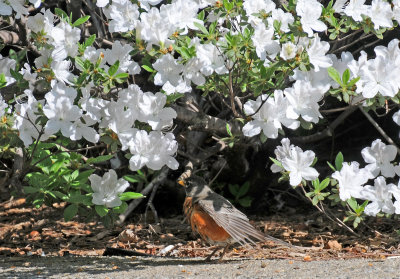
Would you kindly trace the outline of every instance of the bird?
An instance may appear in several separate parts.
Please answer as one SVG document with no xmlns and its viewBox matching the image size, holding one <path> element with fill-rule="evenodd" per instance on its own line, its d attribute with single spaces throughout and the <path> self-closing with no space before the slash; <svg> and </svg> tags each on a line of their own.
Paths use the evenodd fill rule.
<svg viewBox="0 0 400 279">
<path fill-rule="evenodd" d="M 205 241 L 212 245 L 216 245 L 215 249 L 205 260 L 210 261 L 212 256 L 219 250 L 223 248 L 223 251 L 219 259 L 221 261 L 226 252 L 232 244 L 237 243 L 242 245 L 249 244 L 255 245 L 255 240 L 261 241 L 270 240 L 291 247 L 291 244 L 270 236 L 265 235 L 251 224 L 247 216 L 236 208 L 224 197 L 216 193 L 209 187 L 204 179 L 198 176 L 193 175 L 185 179 L 178 179 L 177 183 L 185 187 L 186 196 L 183 207 L 184 214 L 191 226 L 193 232 L 197 232 L 201 237 Z"/>
</svg>

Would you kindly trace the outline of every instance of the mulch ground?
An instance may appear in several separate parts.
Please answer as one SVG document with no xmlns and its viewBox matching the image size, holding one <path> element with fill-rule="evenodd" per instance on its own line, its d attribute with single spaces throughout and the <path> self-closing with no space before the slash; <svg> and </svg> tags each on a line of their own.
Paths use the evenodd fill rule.
<svg viewBox="0 0 400 279">
<path fill-rule="evenodd" d="M 189 226 L 183 220 L 183 216 L 161 219 L 161 224 L 144 224 L 139 214 L 122 226 L 116 226 L 112 228 L 105 228 L 100 222 L 92 222 L 86 223 L 76 218 L 66 223 L 62 216 L 64 204 L 55 204 L 51 207 L 44 206 L 39 209 L 35 209 L 23 199 L 16 199 L 0 203 L 0 256 L 19 256 L 23 255 L 62 256 L 68 255 L 87 256 L 102 255 L 107 247 L 120 249 L 152 255 L 175 257 L 198 257 L 206 256 L 214 249 L 201 241 L 197 236 L 193 235 Z M 314 247 L 308 250 L 302 250 L 278 245 L 271 241 L 260 243 L 255 247 L 238 246 L 227 252 L 226 258 L 278 258 L 309 261 L 336 258 L 350 258 L 367 257 L 381 259 L 394 256 L 400 256 L 399 234 L 400 224 L 397 220 L 382 218 L 371 218 L 367 224 L 361 226 L 356 232 L 360 236 L 356 236 L 332 223 L 315 211 L 308 214 L 291 214 L 290 216 L 276 215 L 262 218 L 258 216 L 249 219 L 255 220 L 254 225 L 267 234 L 298 246 Z"/>
</svg>

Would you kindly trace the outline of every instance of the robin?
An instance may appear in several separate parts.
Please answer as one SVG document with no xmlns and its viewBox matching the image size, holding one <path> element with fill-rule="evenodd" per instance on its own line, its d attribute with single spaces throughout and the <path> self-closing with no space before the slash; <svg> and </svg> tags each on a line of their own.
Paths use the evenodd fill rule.
<svg viewBox="0 0 400 279">
<path fill-rule="evenodd" d="M 224 248 L 219 260 L 221 260 L 231 244 L 236 243 L 243 245 L 247 243 L 255 244 L 254 240 L 264 241 L 268 239 L 290 247 L 290 244 L 266 235 L 259 231 L 251 225 L 246 215 L 234 207 L 227 199 L 211 190 L 203 178 L 196 176 L 192 176 L 184 180 L 179 180 L 178 183 L 185 187 L 186 197 L 183 207 L 185 215 L 190 224 L 193 231 L 198 233 L 205 241 L 212 245 L 217 245 L 216 249 L 206 258 L 208 262 L 216 252 L 224 246 Z"/>
</svg>

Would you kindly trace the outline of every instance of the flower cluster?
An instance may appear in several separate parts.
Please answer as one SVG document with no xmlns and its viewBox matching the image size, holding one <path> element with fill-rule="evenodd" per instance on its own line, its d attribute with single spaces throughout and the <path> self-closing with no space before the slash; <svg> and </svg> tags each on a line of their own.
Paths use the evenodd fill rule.
<svg viewBox="0 0 400 279">
<path fill-rule="evenodd" d="M 396 147 L 392 145 L 387 145 L 378 139 L 372 143 L 371 147 L 364 148 L 361 153 L 364 159 L 367 164 L 364 168 L 360 168 L 360 164 L 356 162 L 344 163 L 340 171 L 335 172 L 331 177 L 338 181 L 339 193 L 340 199 L 344 201 L 353 198 L 371 201 L 366 207 L 364 212 L 368 215 L 374 216 L 381 212 L 391 214 L 400 212 L 400 196 L 397 194 L 400 193 L 399 187 L 391 183 L 387 184 L 386 179 L 395 177 L 395 175 L 400 176 L 400 167 L 391 163 L 395 158 L 397 153 Z M 374 186 L 366 185 L 370 179 L 374 179 Z M 397 200 L 393 203 L 393 197 Z"/>
<path fill-rule="evenodd" d="M 215 97 L 221 102 L 210 106 L 218 112 L 219 106 L 239 111 L 238 115 L 224 112 L 217 115 L 227 121 L 233 115 L 243 121 L 242 133 L 249 138 L 261 134 L 268 138 L 277 138 L 283 129 L 297 129 L 318 124 L 323 117 L 320 107 L 327 96 L 333 96 L 351 105 L 360 104 L 371 107 L 392 99 L 396 102 L 400 88 L 400 56 L 399 39 L 394 39 L 386 46 L 375 46 L 373 59 L 362 51 L 356 60 L 350 52 L 332 54 L 331 44 L 322 38 L 336 38 L 334 32 L 346 32 L 361 28 L 379 37 L 388 28 L 396 28 L 400 20 L 400 0 L 387 1 L 339 0 L 325 8 L 318 0 L 291 0 L 284 11 L 271 0 L 242 0 L 236 7 L 232 1 L 198 0 L 172 0 L 165 4 L 160 0 L 99 0 L 95 3 L 108 20 L 108 33 L 122 33 L 123 40 L 114 40 L 109 48 L 99 48 L 93 35 L 82 34 L 79 26 L 89 19 L 81 18 L 75 22 L 59 9 L 52 11 L 44 9 L 27 18 L 30 40 L 39 53 L 32 66 L 25 64 L 21 69 L 19 63 L 7 57 L 0 57 L 1 87 L 15 83 L 26 91 L 7 104 L 0 95 L 0 117 L 7 120 L 8 115 L 15 113 L 10 128 L 15 130 L 26 148 L 61 135 L 69 140 L 95 144 L 108 137 L 117 147 L 114 151 L 129 152 L 129 167 L 133 172 L 145 167 L 158 170 L 165 166 L 178 169 L 178 161 L 174 158 L 178 148 L 174 135 L 170 130 L 178 113 L 166 104 L 189 92 L 211 94 L 210 103 Z M 367 165 L 363 168 L 356 162 L 346 163 L 331 176 L 338 181 L 339 196 L 342 201 L 353 198 L 371 201 L 365 209 L 366 214 L 389 213 L 400 213 L 400 187 L 385 181 L 400 175 L 400 168 L 395 162 L 396 148 L 377 140 L 360 152 Z M 289 185 L 296 186 L 306 181 L 315 181 L 319 174 L 313 166 L 315 154 L 293 145 L 285 137 L 275 151 L 278 165 L 272 165 L 272 171 L 284 171 L 289 177 Z M 116 173 L 110 170 L 102 178 L 92 174 L 93 203 L 110 207 L 121 205 L 118 195 L 126 189 L 127 183 L 117 179 Z M 0 15 L 20 17 L 29 13 L 24 0 L 0 0 Z M 151 86 L 137 86 L 134 75 L 140 74 L 142 68 L 148 72 Z M 400 112 L 393 114 L 393 120 L 400 125 Z M 42 3 L 38 0 L 30 0 L 36 9 Z M 33 94 L 39 87 L 44 90 L 40 97 Z M 146 93 L 140 88 L 158 88 Z M 374 186 L 366 184 L 374 178 Z M 326 32 L 327 36 L 320 36 L 318 32 Z M 237 136 L 230 133 L 232 140 Z"/>
</svg>

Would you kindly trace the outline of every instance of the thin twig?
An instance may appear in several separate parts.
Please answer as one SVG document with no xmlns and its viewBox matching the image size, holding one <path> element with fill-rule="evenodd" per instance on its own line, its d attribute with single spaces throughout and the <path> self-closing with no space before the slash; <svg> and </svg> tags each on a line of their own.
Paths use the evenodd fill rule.
<svg viewBox="0 0 400 279">
<path fill-rule="evenodd" d="M 141 194 L 145 196 L 149 194 L 156 185 L 160 184 L 166 179 L 169 172 L 169 168 L 165 166 L 161 169 L 161 170 L 157 177 L 154 178 L 141 192 Z M 119 215 L 119 220 L 116 222 L 121 225 L 132 212 L 143 200 L 144 199 L 134 199 L 129 205 L 127 209 L 124 213 Z"/>
<path fill-rule="evenodd" d="M 233 88 L 233 84 L 232 69 L 230 69 L 229 72 L 229 87 L 228 87 L 230 95 L 230 99 L 232 111 L 235 117 L 237 118 L 241 117 L 240 116 L 236 110 L 235 103 L 235 96 Z M 234 65 L 236 63 L 235 61 Z M 234 67 L 235 66 L 231 67 L 234 68 Z"/>
<path fill-rule="evenodd" d="M 362 46 L 355 51 L 352 52 L 352 54 L 355 54 L 360 52 L 360 51 L 365 49 L 376 44 L 377 43 L 381 41 L 381 39 L 378 39 L 368 44 Z"/>
<path fill-rule="evenodd" d="M 306 143 L 315 142 L 321 140 L 327 137 L 329 137 L 333 135 L 335 129 L 350 115 L 359 107 L 356 106 L 348 106 L 346 110 L 341 113 L 327 128 L 322 131 L 309 136 L 297 137 L 292 139 L 294 143 L 296 141 L 300 142 L 308 142 Z"/>
<path fill-rule="evenodd" d="M 317 205 L 313 205 L 330 220 L 338 225 L 338 226 L 346 228 L 346 229 L 354 235 L 358 237 L 360 237 L 361 236 L 356 233 L 348 226 L 341 220 L 332 214 L 334 216 L 332 217 L 327 213 L 323 207 L 322 208 Z M 304 194 L 311 203 L 312 203 L 312 199 L 306 195 L 306 192 L 302 184 L 300 187 L 302 190 Z"/>
<path fill-rule="evenodd" d="M 374 36 L 374 34 L 368 34 L 370 35 L 365 35 L 361 36 L 357 39 L 348 44 L 345 45 L 331 52 L 332 54 L 337 53 L 349 48 L 351 46 L 359 42 L 372 36 Z M 357 53 L 360 51 L 357 51 L 353 53 Z"/>
<path fill-rule="evenodd" d="M 144 215 L 144 221 L 146 225 L 147 223 L 147 215 L 148 209 L 149 207 L 152 211 L 154 215 L 155 223 L 160 223 L 159 220 L 158 215 L 153 203 L 154 198 L 160 184 L 158 183 L 157 185 L 156 183 L 152 190 L 152 192 L 148 201 L 147 204 Z"/>
<path fill-rule="evenodd" d="M 400 149 L 395 143 L 385 132 L 373 118 L 365 111 L 364 111 L 362 107 L 359 107 L 360 110 L 369 121 L 375 128 L 385 139 L 388 143 L 395 146 L 397 150 L 397 153 L 400 154 Z"/>
</svg>

